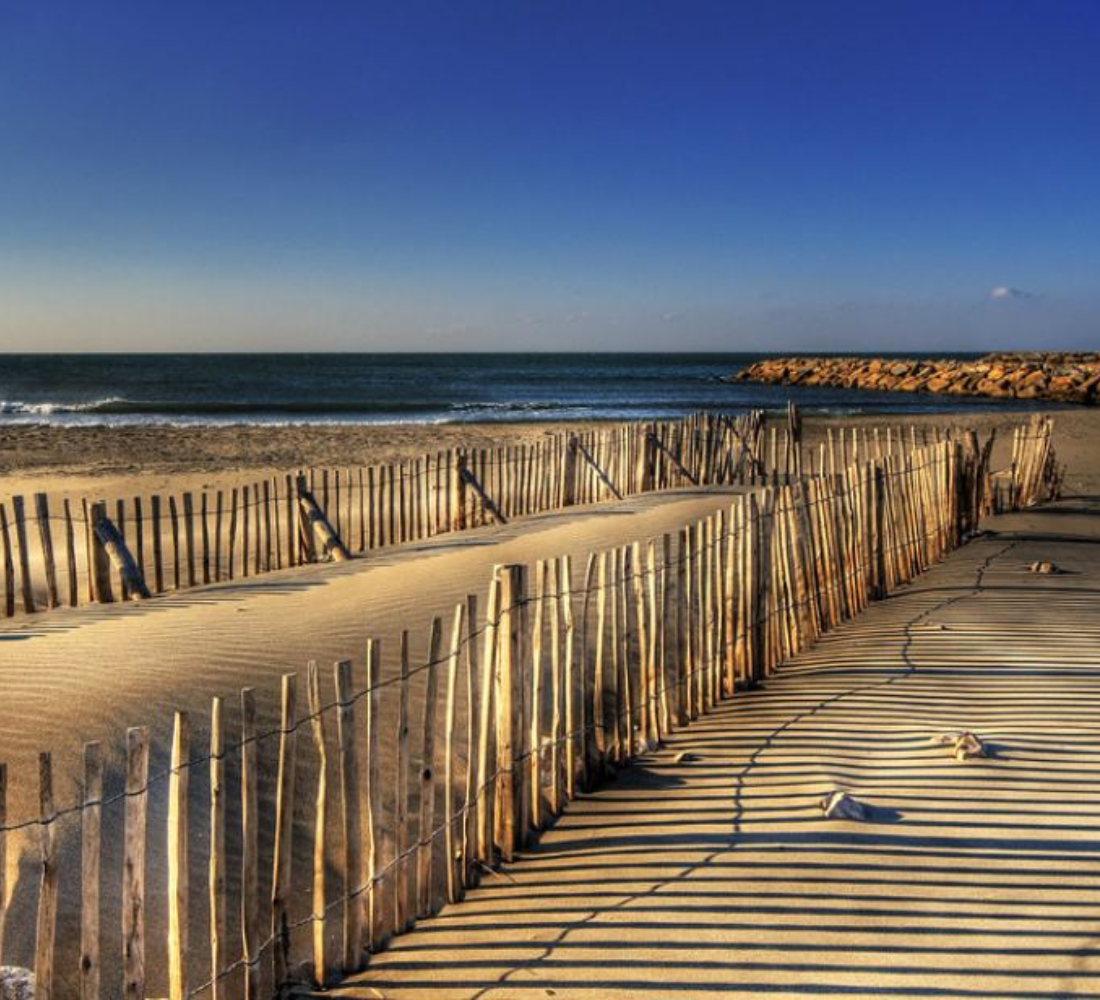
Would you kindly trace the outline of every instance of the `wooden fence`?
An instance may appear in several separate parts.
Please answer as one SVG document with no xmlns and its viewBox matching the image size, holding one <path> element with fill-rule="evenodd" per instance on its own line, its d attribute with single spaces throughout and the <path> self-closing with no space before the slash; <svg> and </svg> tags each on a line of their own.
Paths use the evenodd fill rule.
<svg viewBox="0 0 1100 1000">
<path fill-rule="evenodd" d="M 987 507 L 987 447 L 946 437 L 937 443 L 740 495 L 724 510 L 670 534 L 589 555 L 581 567 L 567 558 L 497 568 L 483 605 L 472 595 L 433 626 L 419 655 L 406 632 L 397 651 L 368 640 L 363 661 L 339 661 L 329 673 L 309 663 L 303 693 L 294 674 L 283 676 L 279 724 L 259 729 L 254 691 L 245 689 L 232 716 L 220 697 L 212 701 L 208 739 L 195 746 L 190 718 L 177 713 L 167 768 L 151 772 L 149 733 L 140 727 L 126 731 L 124 774 L 105 776 L 100 744 L 85 746 L 83 789 L 75 802 L 55 802 L 50 754 L 39 757 L 40 816 L 10 823 L 4 810 L 9 777 L 0 766 L 0 881 L 15 843 L 40 859 L 32 954 L 0 957 L 34 964 L 39 996 L 267 997 L 292 982 L 330 983 L 360 968 L 388 939 L 433 913 L 513 854 L 575 795 L 777 666 L 840 622 L 919 574 L 964 540 Z M 146 895 L 148 856 L 164 858 L 168 889 L 161 895 Z M 81 863 L 62 871 L 56 862 L 58 836 L 79 837 Z M 76 934 L 58 935 L 58 907 L 78 907 Z M 101 927 L 100 915 L 108 895 L 121 915 L 120 934 Z M 104 830 L 114 831 L 116 870 L 104 869 Z"/>
<path fill-rule="evenodd" d="M 1027 425 L 1014 429 L 1011 466 L 1006 477 L 1008 495 L 995 499 L 997 508 L 1012 510 L 1031 506 L 1049 497 L 1060 494 L 1065 471 L 1058 464 L 1052 444 L 1053 418 L 1037 414 L 1031 417 Z"/>
<path fill-rule="evenodd" d="M 353 469 L 309 469 L 221 490 L 100 500 L 14 496 L 0 506 L 0 552 L 3 558 L 3 615 L 121 599 L 249 577 L 330 557 L 335 542 L 349 555 L 550 510 L 682 486 L 758 482 L 777 471 L 760 457 L 762 414 L 758 411 L 736 417 L 703 413 L 678 421 L 621 424 L 580 433 L 555 433 L 529 445 L 439 452 L 404 463 Z M 790 462 L 790 445 L 781 454 Z"/>
<path fill-rule="evenodd" d="M 739 417 L 701 413 L 681 421 L 622 424 L 578 434 L 556 433 L 530 445 L 440 452 L 404 463 L 353 469 L 309 469 L 221 490 L 96 500 L 49 497 L 45 492 L 0 502 L 0 554 L 3 560 L 3 596 L 0 617 L 95 602 L 104 603 L 254 576 L 332 557 L 342 557 L 550 510 L 683 486 L 784 483 L 804 475 L 831 474 L 861 460 L 888 458 L 946 438 L 949 432 L 934 428 L 830 428 L 817 449 L 803 445 L 801 417 L 792 405 L 786 426 L 765 428 L 759 410 Z M 992 493 L 997 509 L 1015 507 L 1051 489 L 1054 457 L 1034 446 L 1050 439 L 1050 428 L 1037 421 L 1016 431 L 1012 468 Z"/>
</svg>

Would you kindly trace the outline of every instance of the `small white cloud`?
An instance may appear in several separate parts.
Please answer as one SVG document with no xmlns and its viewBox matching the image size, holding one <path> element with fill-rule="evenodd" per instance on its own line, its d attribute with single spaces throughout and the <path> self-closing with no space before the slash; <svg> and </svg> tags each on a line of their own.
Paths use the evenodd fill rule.
<svg viewBox="0 0 1100 1000">
<path fill-rule="evenodd" d="M 1036 297 L 1035 294 L 1021 289 L 1009 286 L 996 286 L 990 290 L 989 297 L 992 300 L 1008 300 L 1031 299 Z"/>
</svg>

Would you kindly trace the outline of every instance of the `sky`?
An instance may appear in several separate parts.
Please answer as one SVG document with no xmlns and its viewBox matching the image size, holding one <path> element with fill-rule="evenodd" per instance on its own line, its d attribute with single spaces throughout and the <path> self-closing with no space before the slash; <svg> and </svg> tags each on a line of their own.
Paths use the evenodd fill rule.
<svg viewBox="0 0 1100 1000">
<path fill-rule="evenodd" d="M 0 350 L 962 350 L 1100 347 L 1100 4 L 1089 0 L 921 0 L 917 2 L 630 0 L 458 2 L 168 3 L 0 3 Z"/>
</svg>

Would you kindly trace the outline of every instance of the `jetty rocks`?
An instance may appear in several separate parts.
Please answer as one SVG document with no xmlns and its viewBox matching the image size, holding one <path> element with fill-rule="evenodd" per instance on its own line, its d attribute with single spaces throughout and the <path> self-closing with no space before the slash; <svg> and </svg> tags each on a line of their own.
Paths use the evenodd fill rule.
<svg viewBox="0 0 1100 1000">
<path fill-rule="evenodd" d="M 750 365 L 730 377 L 731 382 L 756 382 L 804 387 L 825 387 L 906 392 L 921 392 L 1044 400 L 1100 406 L 1100 352 L 1063 353 L 992 353 L 977 360 L 834 357 L 787 357 L 764 360 Z"/>
</svg>

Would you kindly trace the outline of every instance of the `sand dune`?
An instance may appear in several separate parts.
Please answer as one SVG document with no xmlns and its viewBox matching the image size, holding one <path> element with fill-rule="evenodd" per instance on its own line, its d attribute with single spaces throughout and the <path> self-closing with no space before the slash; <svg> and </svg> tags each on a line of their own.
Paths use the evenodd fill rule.
<svg viewBox="0 0 1100 1000">
<path fill-rule="evenodd" d="M 107 796 L 121 790 L 125 727 L 149 725 L 154 749 L 151 774 L 164 772 L 173 710 L 187 710 L 193 717 L 194 756 L 206 751 L 211 696 L 226 698 L 229 735 L 239 732 L 239 689 L 255 686 L 261 730 L 277 724 L 279 675 L 290 670 L 301 672 L 304 705 L 304 666 L 313 658 L 323 666 L 325 699 L 331 699 L 331 664 L 339 658 L 355 660 L 357 688 L 364 686 L 363 651 L 368 636 L 383 641 L 383 675 L 393 673 L 400 629 L 411 628 L 414 657 L 424 659 L 431 616 L 449 614 L 470 591 L 483 599 L 494 565 L 573 553 L 578 577 L 588 551 L 662 533 L 730 503 L 729 490 L 666 493 L 543 516 L 391 550 L 341 565 L 316 565 L 183 592 L 146 603 L 54 611 L 0 627 L 0 670 L 4 682 L 0 709 L 0 759 L 9 764 L 9 819 L 17 822 L 37 815 L 36 754 L 45 748 L 53 751 L 58 805 L 73 803 L 79 794 L 82 742 L 102 739 L 107 762 Z M 29 835 L 13 837 L 8 879 L 15 884 L 5 943 L 5 961 L 27 962 L 33 938 L 33 908 L 37 891 L 36 843 Z M 150 987 L 162 986 L 165 899 L 163 835 L 151 837 L 148 897 Z M 200 767 L 193 772 L 193 882 L 204 887 L 206 775 Z M 59 933 L 65 982 L 73 983 L 77 964 L 77 900 L 70 894 L 63 903 Z M 79 869 L 79 826 L 73 817 L 59 823 L 62 885 L 72 885 Z M 105 874 L 120 871 L 121 802 L 104 809 Z M 105 886 L 104 955 L 117 954 L 118 889 Z M 261 743 L 261 801 L 272 801 L 276 738 Z M 150 829 L 163 830 L 165 799 L 162 781 L 150 797 Z M 308 844 L 302 835 L 297 858 L 303 895 L 308 888 Z M 308 785 L 299 789 L 299 823 L 304 833 L 311 825 Z M 413 718 L 419 718 L 422 693 L 413 685 Z M 387 694 L 382 715 L 392 726 L 393 706 Z M 197 920 L 192 933 L 204 937 L 207 929 Z M 299 752 L 305 759 L 312 752 L 305 738 Z M 118 970 L 105 970 L 105 988 Z M 264 851 L 269 847 L 270 831 L 264 831 Z M 196 968 L 196 982 L 208 971 Z M 237 815 L 231 803 L 230 827 Z"/>
</svg>

